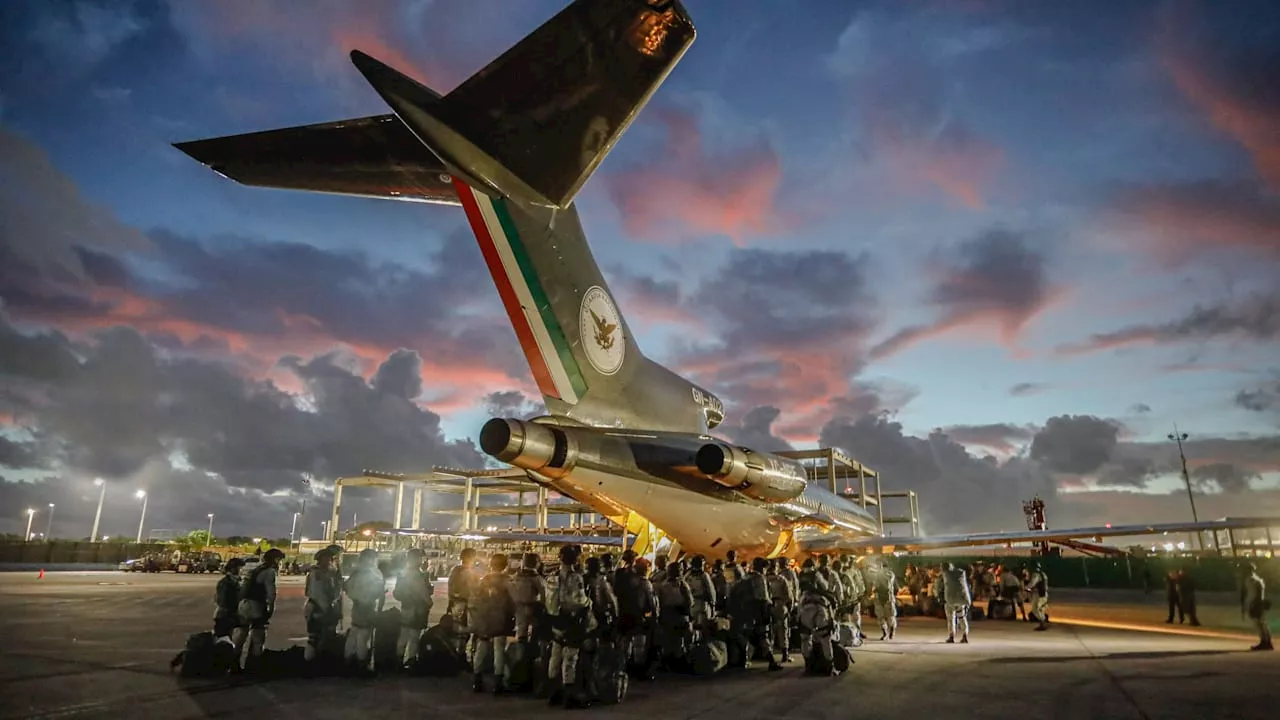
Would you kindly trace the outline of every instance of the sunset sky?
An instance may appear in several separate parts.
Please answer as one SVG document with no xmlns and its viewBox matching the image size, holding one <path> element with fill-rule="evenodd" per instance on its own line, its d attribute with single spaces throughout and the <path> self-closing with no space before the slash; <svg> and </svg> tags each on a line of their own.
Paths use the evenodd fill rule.
<svg viewBox="0 0 1280 720">
<path fill-rule="evenodd" d="M 1048 497 L 1050 525 L 1188 518 L 1171 429 L 1183 429 L 1201 517 L 1280 514 L 1280 5 L 1273 2 L 1029 2 L 1021 0 L 919 0 L 900 2 L 686 0 L 699 39 L 577 199 L 585 227 L 619 304 L 645 352 L 722 396 L 729 412 L 723 434 L 761 450 L 836 444 L 883 473 L 886 487 L 919 490 L 928 531 L 1020 528 L 1020 499 Z M 368 467 L 400 472 L 483 464 L 472 440 L 493 413 L 538 414 L 535 386 L 460 208 L 239 187 L 170 147 L 172 142 L 389 112 L 346 57 L 358 48 L 446 92 L 564 6 L 563 0 L 72 0 L 0 2 L 0 532 L 23 532 L 26 508 L 55 503 L 54 535 L 87 536 L 98 496 L 92 478 L 107 479 L 103 533 L 133 535 L 139 516 L 134 490 L 151 492 L 148 527 L 193 530 L 214 511 L 217 531 L 283 536 L 313 476 L 305 533 L 318 534 L 332 479 Z M 349 504 L 363 521 L 391 515 L 388 493 L 366 490 Z"/>
</svg>

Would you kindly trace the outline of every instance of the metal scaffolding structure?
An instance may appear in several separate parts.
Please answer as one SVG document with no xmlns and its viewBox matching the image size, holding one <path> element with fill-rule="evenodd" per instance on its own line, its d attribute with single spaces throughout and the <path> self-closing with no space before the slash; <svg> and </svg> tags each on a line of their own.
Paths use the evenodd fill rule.
<svg viewBox="0 0 1280 720">
<path fill-rule="evenodd" d="M 533 518 L 533 529 L 542 532 L 549 530 L 551 515 L 567 515 L 571 531 L 602 522 L 588 507 L 528 480 L 524 471 L 519 469 L 473 470 L 450 468 L 434 468 L 430 473 L 390 473 L 367 469 L 360 476 L 340 477 L 335 482 L 333 506 L 325 540 L 330 541 L 339 536 L 343 489 L 351 487 L 386 487 L 395 490 L 395 499 L 392 523 L 395 529 L 422 530 L 423 492 L 458 494 L 462 496 L 462 508 L 446 509 L 427 509 L 428 514 L 461 515 L 460 531 L 480 530 L 479 520 L 481 516 L 515 517 L 514 528 L 525 528 L 524 517 Z M 518 503 L 503 505 L 481 505 L 482 496 L 495 495 L 517 495 Z M 411 519 L 408 525 L 403 525 L 405 492 L 407 488 L 413 491 Z M 526 496 L 531 494 L 534 502 L 526 504 Z"/>
<path fill-rule="evenodd" d="M 806 469 L 809 482 L 825 484 L 832 493 L 856 502 L 865 510 L 874 514 L 880 534 L 884 536 L 886 524 L 910 524 L 912 535 L 920 535 L 918 497 L 914 490 L 882 491 L 880 473 L 851 458 L 837 448 L 822 448 L 814 450 L 777 451 L 776 455 L 800 461 Z M 885 516 L 884 501 L 893 498 L 907 499 L 907 514 L 898 516 Z"/>
</svg>

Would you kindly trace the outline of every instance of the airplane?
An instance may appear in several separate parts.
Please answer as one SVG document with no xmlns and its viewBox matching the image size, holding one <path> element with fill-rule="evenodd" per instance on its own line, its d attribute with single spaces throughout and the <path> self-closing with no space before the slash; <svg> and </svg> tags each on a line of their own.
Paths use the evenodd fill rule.
<svg viewBox="0 0 1280 720">
<path fill-rule="evenodd" d="M 534 419 L 492 418 L 479 431 L 482 451 L 526 473 L 528 477 L 626 526 L 638 516 L 667 535 L 679 551 L 721 558 L 732 548 L 741 556 L 794 557 L 823 552 L 871 552 L 1280 525 L 1274 518 L 912 538 L 882 537 L 876 520 L 859 504 L 808 480 L 803 464 L 793 459 L 745 448 L 708 434 L 725 420 L 720 398 L 643 355 L 592 254 L 574 204 L 576 195 L 696 39 L 693 21 L 678 0 L 576 0 L 452 91 L 443 96 L 358 49 L 349 54 L 354 65 L 393 112 L 382 115 L 179 143 L 175 147 L 227 178 L 246 185 L 462 206 L 549 414 Z"/>
</svg>

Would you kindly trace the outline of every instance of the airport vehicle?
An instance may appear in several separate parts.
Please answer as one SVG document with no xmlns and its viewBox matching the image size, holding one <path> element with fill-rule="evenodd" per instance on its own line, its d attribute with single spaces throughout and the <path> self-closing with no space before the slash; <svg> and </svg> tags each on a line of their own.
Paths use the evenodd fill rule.
<svg viewBox="0 0 1280 720">
<path fill-rule="evenodd" d="M 362 51 L 351 52 L 352 62 L 392 110 L 391 114 L 181 143 L 175 146 L 220 174 L 243 184 L 462 206 L 550 414 L 531 420 L 493 418 L 480 430 L 480 448 L 543 484 L 622 524 L 638 515 L 667 534 L 684 550 L 715 557 L 733 548 L 743 555 L 799 555 L 813 552 L 906 550 L 1015 542 L 1253 527 L 1280 522 L 1254 519 L 915 538 L 882 538 L 877 520 L 857 504 L 809 480 L 798 461 L 736 445 L 708 434 L 724 420 L 724 406 L 716 396 L 643 355 L 587 244 L 574 200 L 581 188 L 691 45 L 697 33 L 682 4 L 673 0 L 577 0 L 444 97 Z"/>
</svg>

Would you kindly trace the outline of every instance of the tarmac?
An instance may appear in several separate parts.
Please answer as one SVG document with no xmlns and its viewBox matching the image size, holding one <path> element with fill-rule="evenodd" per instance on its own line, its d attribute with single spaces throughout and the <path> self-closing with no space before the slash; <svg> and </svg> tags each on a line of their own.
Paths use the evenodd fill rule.
<svg viewBox="0 0 1280 720">
<path fill-rule="evenodd" d="M 755 669 L 702 678 L 661 675 L 652 683 L 634 682 L 626 703 L 578 713 L 619 718 L 750 718 L 1031 717 L 1041 720 L 1077 718 L 1271 718 L 1275 713 L 1275 681 L 1280 678 L 1280 654 L 1248 652 L 1255 639 L 1229 624 L 1205 622 L 1217 612 L 1202 611 L 1203 628 L 1165 625 L 1162 598 L 1127 592 L 1091 599 L 1074 590 L 1053 605 L 1051 630 L 1035 633 L 1027 622 L 974 621 L 969 645 L 945 645 L 946 628 L 940 619 L 903 618 L 895 641 L 879 642 L 868 618 L 865 628 L 873 638 L 855 652 L 854 668 L 838 678 L 804 678 L 798 665 L 776 674 Z M 216 575 L 192 576 L 127 574 L 118 572 L 50 573 L 42 579 L 27 573 L 0 574 L 0 718 L 110 717 L 115 719 L 296 716 L 310 720 L 364 714 L 381 717 L 485 718 L 563 716 L 567 711 L 524 696 L 498 698 L 471 693 L 467 677 L 440 679 L 395 676 L 370 679 L 181 680 L 170 673 L 168 663 L 190 633 L 209 628 Z M 302 578 L 282 578 L 277 611 L 267 644 L 278 649 L 303 642 Z"/>
</svg>

